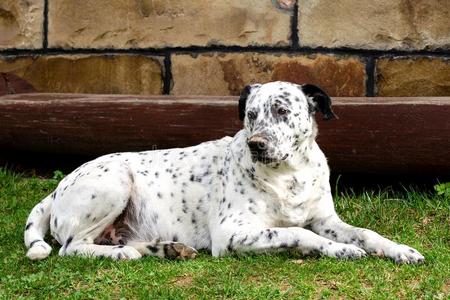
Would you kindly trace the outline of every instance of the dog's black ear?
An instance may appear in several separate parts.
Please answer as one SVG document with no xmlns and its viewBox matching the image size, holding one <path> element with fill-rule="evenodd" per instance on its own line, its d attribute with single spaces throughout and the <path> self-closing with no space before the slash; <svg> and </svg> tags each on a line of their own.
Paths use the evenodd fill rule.
<svg viewBox="0 0 450 300">
<path fill-rule="evenodd" d="M 323 115 L 323 120 L 329 120 L 337 117 L 332 110 L 331 105 L 331 100 L 329 96 L 320 88 L 314 85 L 309 84 L 305 84 L 300 86 L 303 93 L 307 96 L 311 106 L 312 106 L 312 111 L 320 111 Z"/>
<path fill-rule="evenodd" d="M 245 112 L 247 100 L 248 97 L 251 93 L 252 89 L 256 88 L 262 85 L 258 84 L 251 84 L 253 85 L 249 85 L 245 86 L 243 90 L 240 95 L 238 107 L 239 113 L 239 118 L 242 122 L 244 120 L 245 116 Z"/>
</svg>

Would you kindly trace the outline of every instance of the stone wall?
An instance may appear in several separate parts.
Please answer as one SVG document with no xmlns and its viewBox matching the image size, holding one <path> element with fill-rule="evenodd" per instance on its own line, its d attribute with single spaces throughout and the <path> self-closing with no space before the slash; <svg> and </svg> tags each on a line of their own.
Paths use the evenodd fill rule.
<svg viewBox="0 0 450 300">
<path fill-rule="evenodd" d="M 0 4 L 0 72 L 20 77 L 41 92 L 74 92 L 79 93 L 237 95 L 245 84 L 278 80 L 318 84 L 334 96 L 450 96 L 450 0 L 444 0 L 271 0 L 195 0 L 190 1 L 172 0 L 79 0 L 2 0 Z"/>
</svg>

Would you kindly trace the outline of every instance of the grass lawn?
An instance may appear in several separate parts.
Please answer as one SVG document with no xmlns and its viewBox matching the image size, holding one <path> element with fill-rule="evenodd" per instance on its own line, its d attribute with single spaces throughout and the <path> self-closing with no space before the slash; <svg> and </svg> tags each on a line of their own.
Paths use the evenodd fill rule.
<svg viewBox="0 0 450 300">
<path fill-rule="evenodd" d="M 298 298 L 353 298 L 362 299 L 411 298 L 448 299 L 450 295 L 450 199 L 409 189 L 403 192 L 371 191 L 356 194 L 348 193 L 336 195 L 335 203 L 342 218 L 352 224 L 370 228 L 398 242 L 407 244 L 419 250 L 427 258 L 423 265 L 397 265 L 391 261 L 370 257 L 353 261 L 340 261 L 329 258 L 316 258 L 300 257 L 296 252 L 261 255 L 235 256 L 217 259 L 204 252 L 197 259 L 190 261 L 169 261 L 150 257 L 135 261 L 113 261 L 106 259 L 84 259 L 73 257 L 58 258 L 56 245 L 49 259 L 33 263 L 25 257 L 25 248 L 23 244 L 23 232 L 26 219 L 33 206 L 57 186 L 56 179 L 26 178 L 0 169 L 0 294 L 0 298 L 15 299 L 19 297 L 48 298 L 172 298 L 243 298 L 248 299 L 279 298 L 289 299 Z"/>
</svg>

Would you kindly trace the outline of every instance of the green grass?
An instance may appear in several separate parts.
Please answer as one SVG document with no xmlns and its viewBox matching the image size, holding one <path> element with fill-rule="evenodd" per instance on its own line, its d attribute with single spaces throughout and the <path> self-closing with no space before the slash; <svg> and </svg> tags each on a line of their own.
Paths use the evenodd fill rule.
<svg viewBox="0 0 450 300">
<path fill-rule="evenodd" d="M 427 258 L 423 265 L 397 265 L 390 261 L 371 257 L 353 261 L 340 261 L 329 258 L 304 258 L 293 252 L 267 255 L 234 256 L 216 259 L 204 252 L 193 261 L 169 261 L 150 257 L 135 261 L 113 261 L 106 259 L 85 259 L 74 257 L 57 257 L 57 246 L 45 261 L 32 262 L 25 257 L 25 248 L 23 244 L 23 230 L 29 210 L 58 184 L 56 179 L 25 178 L 7 171 L 0 169 L 0 298 L 121 298 L 203 298 L 287 299 L 300 298 L 345 298 L 368 299 L 411 298 L 448 299 L 450 291 L 450 227 L 449 222 L 450 200 L 440 196 L 409 189 L 403 192 L 381 191 L 368 191 L 360 194 L 348 193 L 336 195 L 337 209 L 343 219 L 352 224 L 371 228 L 388 237 L 416 248 Z"/>
</svg>

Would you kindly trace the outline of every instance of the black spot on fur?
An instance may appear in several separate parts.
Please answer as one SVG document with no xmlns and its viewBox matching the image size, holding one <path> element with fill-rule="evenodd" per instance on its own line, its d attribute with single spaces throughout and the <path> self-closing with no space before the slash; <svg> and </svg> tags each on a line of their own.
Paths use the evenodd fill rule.
<svg viewBox="0 0 450 300">
<path fill-rule="evenodd" d="M 192 181 L 201 182 L 201 178 L 193 175 L 190 176 L 190 181 Z"/>
<path fill-rule="evenodd" d="M 158 248 L 158 247 L 150 245 L 148 245 L 147 248 L 148 249 L 153 253 L 157 253 L 159 249 Z"/>
<path fill-rule="evenodd" d="M 66 248 L 69 246 L 73 239 L 73 236 L 68 236 L 70 237 L 66 240 L 65 247 Z"/>
<path fill-rule="evenodd" d="M 29 248 L 33 247 L 34 244 L 43 240 L 39 239 L 37 239 L 31 242 L 29 247 L 31 247 Z"/>
<path fill-rule="evenodd" d="M 233 241 L 236 235 L 237 234 L 233 234 L 229 240 L 229 242 L 227 246 L 227 250 L 230 251 L 234 250 L 233 249 Z"/>
<path fill-rule="evenodd" d="M 27 224 L 25 228 L 25 230 L 28 230 L 33 224 L 33 222 L 31 222 Z"/>
</svg>

